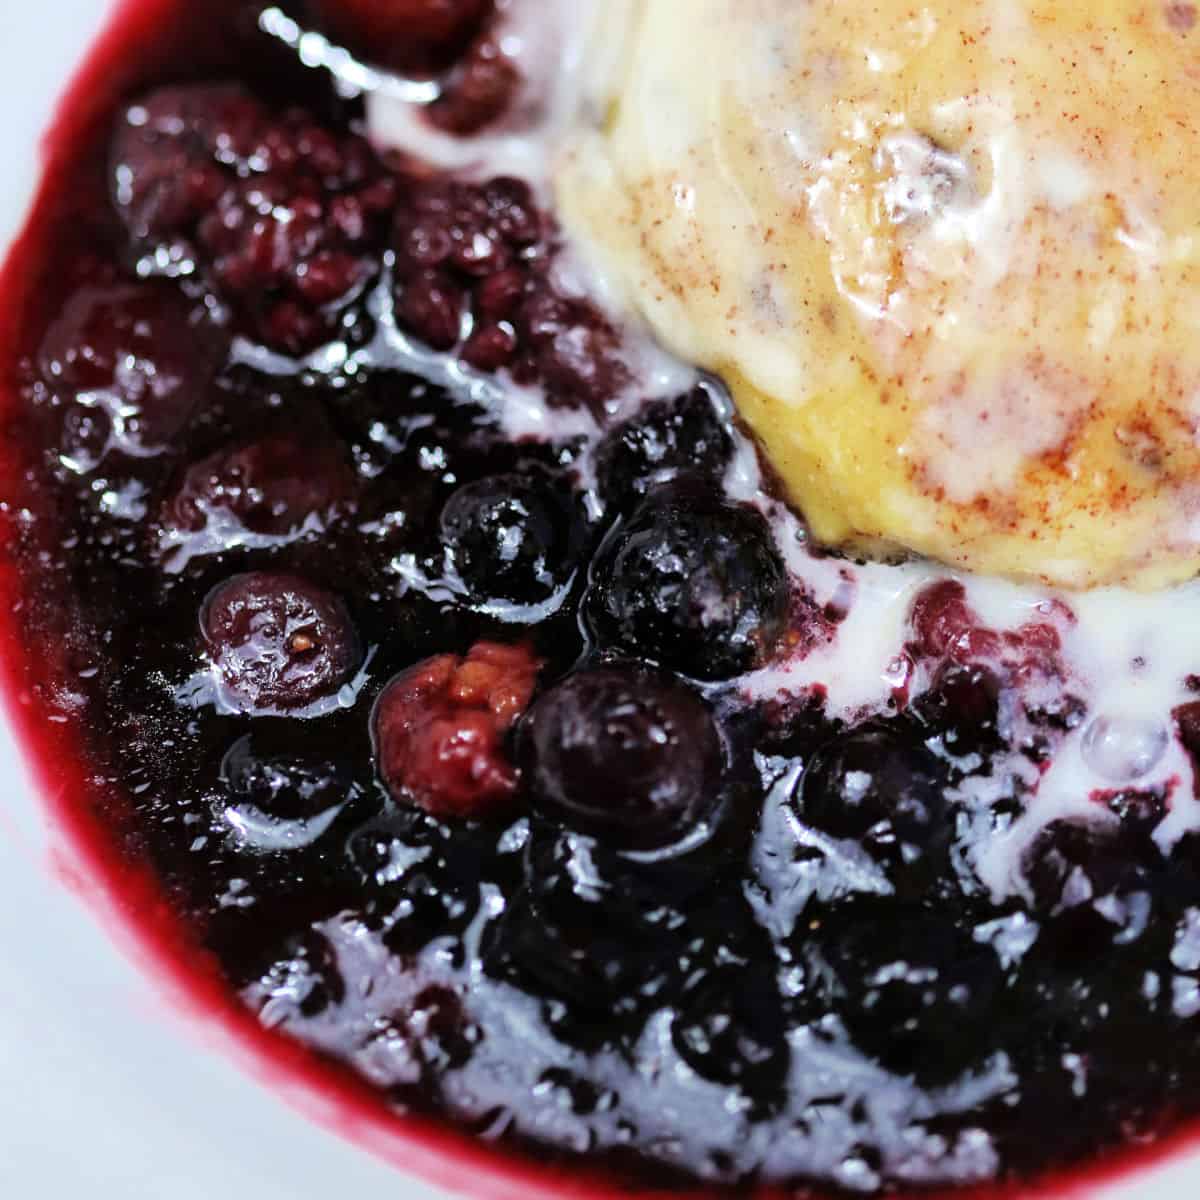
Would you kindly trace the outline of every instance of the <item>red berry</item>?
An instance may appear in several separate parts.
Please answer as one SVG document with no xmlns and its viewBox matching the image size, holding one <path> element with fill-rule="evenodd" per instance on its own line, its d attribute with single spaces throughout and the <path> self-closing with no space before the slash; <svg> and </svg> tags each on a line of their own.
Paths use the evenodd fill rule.
<svg viewBox="0 0 1200 1200">
<path fill-rule="evenodd" d="M 521 84 L 521 76 L 515 64 L 492 38 L 484 38 L 476 42 L 448 82 L 442 95 L 429 109 L 430 120 L 441 129 L 460 136 L 466 136 L 477 132 L 496 121 L 510 109 Z"/>
<path fill-rule="evenodd" d="M 340 307 L 350 303 L 378 268 L 380 244 L 395 197 L 395 185 L 362 137 L 332 134 L 300 109 L 273 114 L 238 87 L 198 85 L 161 89 L 127 108 L 113 140 L 113 173 L 116 207 L 138 249 L 164 242 L 183 246 L 204 268 L 256 337 L 290 354 L 304 354 L 336 335 Z"/>
<path fill-rule="evenodd" d="M 204 398 L 222 353 L 225 336 L 172 285 L 165 281 L 84 287 L 68 300 L 60 318 L 48 329 L 39 351 L 39 368 L 48 385 L 75 393 L 90 393 L 93 408 L 106 408 L 114 424 L 117 440 L 123 450 L 137 455 L 158 449 L 178 434 Z"/>
<path fill-rule="evenodd" d="M 277 572 L 256 572 L 233 577 L 213 590 L 201 611 L 201 631 L 215 670 L 221 700 L 229 707 L 244 713 L 302 708 L 338 690 L 361 659 L 358 641 L 345 605 L 338 597 L 299 577 Z"/>
<path fill-rule="evenodd" d="M 477 819 L 512 800 L 519 777 L 502 744 L 503 736 L 529 704 L 541 664 L 527 648 L 480 642 L 463 658 L 453 655 L 436 656 L 408 669 L 391 682 L 379 698 L 374 715 L 374 735 L 380 773 L 391 794 L 438 817 Z"/>
<path fill-rule="evenodd" d="M 491 0 L 317 0 L 317 12 L 329 31 L 371 59 L 401 68 L 424 65 L 431 60 L 444 59 L 446 54 L 464 45 L 478 27 L 491 5 Z"/>
<path fill-rule="evenodd" d="M 474 332 L 463 347 L 462 356 L 467 363 L 481 371 L 494 372 L 508 365 L 513 359 L 518 345 L 516 335 L 511 326 L 506 324 L 483 325 Z"/>
<path fill-rule="evenodd" d="M 219 525 L 226 541 L 231 536 L 230 526 L 264 536 L 281 537 L 295 535 L 311 523 L 323 522 L 350 499 L 354 485 L 353 472 L 336 444 L 315 442 L 290 433 L 277 433 L 254 442 L 219 451 L 191 465 L 183 475 L 179 485 L 163 509 L 162 527 L 171 539 L 199 533 L 211 524 Z M 223 539 L 212 549 L 224 549 Z"/>
</svg>

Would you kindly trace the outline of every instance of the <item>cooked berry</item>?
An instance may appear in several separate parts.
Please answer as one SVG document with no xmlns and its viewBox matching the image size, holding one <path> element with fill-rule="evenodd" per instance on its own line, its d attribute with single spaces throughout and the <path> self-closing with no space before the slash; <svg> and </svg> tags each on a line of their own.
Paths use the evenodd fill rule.
<svg viewBox="0 0 1200 1200">
<path fill-rule="evenodd" d="M 530 603 L 545 599 L 565 582 L 571 571 L 570 518 L 566 499 L 546 480 L 528 473 L 489 477 L 458 489 L 448 500 L 441 514 L 441 530 L 453 564 L 475 599 Z"/>
<path fill-rule="evenodd" d="M 461 47 L 476 29 L 491 6 L 493 0 L 311 0 L 317 18 L 336 36 L 370 60 L 403 70 L 421 67 L 444 60 L 448 52 Z"/>
<path fill-rule="evenodd" d="M 1000 703 L 1003 686 L 994 671 L 976 664 L 949 663 L 940 669 L 929 689 L 918 698 L 914 706 L 921 717 L 941 737 L 948 752 L 955 755 L 992 752 L 1000 746 Z"/>
<path fill-rule="evenodd" d="M 623 1034 L 626 1017 L 636 1022 L 675 968 L 682 945 L 671 926 L 679 914 L 654 895 L 653 882 L 637 878 L 627 861 L 619 867 L 595 852 L 588 840 L 572 832 L 534 828 L 524 856 L 524 886 L 493 935 L 487 954 L 491 971 L 537 981 L 553 995 L 569 1002 L 590 1020 L 597 1011 L 609 1012 L 614 1029 L 571 1029 L 571 1039 L 601 1042 Z"/>
<path fill-rule="evenodd" d="M 1061 962 L 1075 962 L 1101 955 L 1114 944 L 1134 941 L 1143 934 L 1150 914 L 1149 873 L 1158 869 L 1158 852 L 1151 841 L 1133 828 L 1123 829 L 1115 820 L 1090 822 L 1058 820 L 1044 828 L 1022 859 L 1023 872 L 1042 923 L 1041 948 Z"/>
<path fill-rule="evenodd" d="M 640 655 L 700 679 L 727 679 L 762 664 L 771 656 L 782 635 L 788 613 L 789 589 L 787 574 L 766 521 L 756 510 L 728 502 L 703 489 L 669 489 L 652 493 L 612 540 L 596 577 L 592 609 L 601 640 Z"/>
<path fill-rule="evenodd" d="M 460 349 L 463 359 L 481 371 L 509 368 L 520 382 L 544 388 L 556 406 L 585 405 L 599 411 L 627 381 L 628 373 L 620 359 L 617 334 L 589 301 L 562 295 L 550 279 L 548 269 L 554 253 L 552 224 L 541 214 L 528 184 L 503 176 L 479 185 L 441 179 L 409 181 L 401 194 L 392 234 L 396 255 L 396 312 L 401 327 L 436 350 Z"/>
<path fill-rule="evenodd" d="M 519 775 L 506 750 L 503 736 L 529 704 L 540 665 L 526 648 L 479 642 L 465 658 L 443 654 L 402 672 L 379 697 L 373 720 L 378 769 L 385 784 L 394 797 L 437 816 L 478 819 L 505 808 L 516 794 Z"/>
<path fill-rule="evenodd" d="M 197 409 L 203 405 L 223 352 L 223 334 L 172 285 L 163 281 L 85 287 L 73 295 L 42 341 L 38 361 L 46 383 L 87 405 L 90 411 L 103 412 L 116 447 L 135 456 L 159 451 L 182 430 Z"/>
<path fill-rule="evenodd" d="M 536 279 L 513 322 L 520 340 L 521 351 L 512 369 L 519 381 L 544 385 L 552 402 L 563 406 L 584 405 L 601 414 L 605 403 L 629 383 L 628 369 L 621 360 L 616 332 L 589 301 L 560 295 L 546 280 Z"/>
<path fill-rule="evenodd" d="M 864 900 L 843 908 L 822 933 L 822 951 L 836 975 L 832 1003 L 858 1044 L 892 1071 L 928 1082 L 946 1081 L 973 1065 L 982 1065 L 1000 1031 L 995 1007 L 1004 977 L 994 949 L 976 941 L 950 917 L 896 907 L 876 900 Z"/>
<path fill-rule="evenodd" d="M 523 735 L 531 792 L 540 811 L 613 844 L 641 848 L 677 842 L 711 817 L 722 771 L 722 747 L 716 727 L 704 701 L 686 686 L 666 676 L 634 667 L 604 666 L 577 672 L 542 697 L 529 715 Z"/>
<path fill-rule="evenodd" d="M 481 37 L 474 42 L 462 59 L 445 79 L 441 96 L 430 106 L 429 119 L 443 130 L 462 136 L 481 130 L 504 116 L 511 109 L 521 87 L 522 77 L 515 63 L 505 52 L 503 42 L 491 37 Z"/>
<path fill-rule="evenodd" d="M 774 1095 L 782 1087 L 789 1063 L 785 1021 L 777 986 L 767 964 L 731 966 L 705 975 L 684 993 L 680 1007 L 674 1016 L 671 1029 L 673 1045 L 689 1066 L 704 1078 L 722 1084 L 748 1087 L 757 1095 Z"/>
<path fill-rule="evenodd" d="M 888 726 L 883 724 L 861 726 L 824 745 L 810 758 L 799 794 L 798 814 L 805 823 L 828 835 L 862 844 L 887 870 L 893 885 L 904 890 L 928 885 L 930 873 L 940 864 L 954 831 L 945 796 L 945 772 L 911 725 Z"/>
<path fill-rule="evenodd" d="M 684 475 L 695 475 L 715 479 L 726 468 L 733 450 L 730 431 L 715 409 L 710 391 L 702 387 L 672 400 L 656 402 L 609 433 L 597 450 L 597 470 L 602 492 L 608 502 L 620 510 L 638 502 L 651 488 Z"/>
<path fill-rule="evenodd" d="M 959 661 L 973 657 L 981 648 L 979 643 L 982 631 L 977 617 L 967 602 L 965 588 L 959 581 L 947 580 L 929 586 L 918 596 L 913 608 L 912 623 L 915 634 L 914 648 L 919 655 L 938 658 L 946 657 Z"/>
<path fill-rule="evenodd" d="M 1022 865 L 1036 904 L 1044 912 L 1057 912 L 1124 889 L 1136 882 L 1140 874 L 1139 861 L 1153 846 L 1125 837 L 1117 823 L 1099 818 L 1093 823 L 1066 820 L 1054 821 L 1042 831 L 1025 856 Z"/>
<path fill-rule="evenodd" d="M 349 501 L 354 489 L 354 474 L 341 450 L 324 437 L 316 443 L 287 432 L 270 434 L 252 442 L 210 454 L 187 468 L 164 507 L 160 519 L 162 539 L 167 547 L 185 546 L 189 554 L 218 552 L 238 542 L 240 533 L 279 538 L 321 530 Z"/>
<path fill-rule="evenodd" d="M 260 753 L 252 738 L 248 736 L 238 740 L 222 760 L 221 775 L 236 803 L 248 802 L 265 815 L 276 818 L 302 821 L 325 813 L 345 803 L 356 788 L 345 769 L 329 762 L 306 761 L 298 757 Z"/>
<path fill-rule="evenodd" d="M 335 336 L 341 310 L 377 272 L 379 244 L 395 201 L 396 181 L 385 173 L 364 139 L 336 136 L 298 109 L 277 117 L 236 86 L 195 85 L 161 89 L 127 108 L 112 148 L 116 206 L 132 235 L 178 260 L 196 252 L 222 294 L 231 300 L 254 335 L 283 351 L 300 354 Z"/>
<path fill-rule="evenodd" d="M 257 572 L 236 576 L 215 588 L 206 601 L 201 614 L 201 631 L 215 671 L 221 702 L 241 712 L 299 709 L 336 692 L 359 663 L 358 640 L 346 607 L 338 597 L 297 576 L 273 572 Z"/>
<path fill-rule="evenodd" d="M 161 88 L 125 110 L 117 126 L 111 153 L 114 202 L 130 233 L 141 240 L 165 237 L 187 230 L 210 211 L 224 191 L 229 180 L 221 160 L 241 168 L 250 164 L 267 118 L 263 108 L 245 89 L 235 84 L 204 84 Z"/>
</svg>

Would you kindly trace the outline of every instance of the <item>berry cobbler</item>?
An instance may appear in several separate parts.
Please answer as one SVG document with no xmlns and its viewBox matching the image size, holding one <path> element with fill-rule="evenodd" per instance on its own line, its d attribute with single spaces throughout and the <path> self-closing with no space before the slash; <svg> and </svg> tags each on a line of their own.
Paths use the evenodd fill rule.
<svg viewBox="0 0 1200 1200">
<path fill-rule="evenodd" d="M 64 141 L 6 276 L 2 486 L 9 688 L 70 811 L 189 974 L 396 1122 L 439 1122 L 506 1153 L 619 1188 L 867 1194 L 1026 1182 L 1163 1138 L 1200 1114 L 1200 436 L 1199 112 L 1193 5 L 930 2 L 917 11 L 848 0 L 215 0 L 130 3 Z"/>
</svg>

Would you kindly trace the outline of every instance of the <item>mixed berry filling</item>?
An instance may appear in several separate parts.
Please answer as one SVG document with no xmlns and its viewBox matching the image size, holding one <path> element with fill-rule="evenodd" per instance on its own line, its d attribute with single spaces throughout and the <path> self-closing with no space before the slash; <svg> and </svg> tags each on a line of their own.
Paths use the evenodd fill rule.
<svg viewBox="0 0 1200 1200">
<path fill-rule="evenodd" d="M 229 0 L 168 21 L 154 52 L 130 45 L 129 86 L 77 144 L 38 212 L 18 345 L 5 367 L 6 527 L 19 592 L 13 666 L 41 720 L 68 726 L 94 786 L 73 797 L 131 870 L 151 869 L 178 924 L 178 954 L 218 977 L 259 1022 L 363 1080 L 395 1112 L 437 1115 L 481 1137 L 644 1183 L 745 1189 L 762 1182 L 861 1192 L 1027 1177 L 1159 1135 L 1200 1107 L 1200 835 L 1188 822 L 1191 756 L 1200 752 L 1200 699 L 1136 730 L 1096 714 L 1071 654 L 1078 618 L 1059 600 L 1002 623 L 979 611 L 962 580 L 846 561 L 812 549 L 737 425 L 719 381 L 688 374 L 681 387 L 650 386 L 613 315 L 563 280 L 564 238 L 543 195 L 520 178 L 451 173 L 371 142 L 360 95 L 295 52 L 282 21 L 426 87 L 429 127 L 468 139 L 512 118 L 526 80 L 502 47 L 505 5 L 476 0 L 323 0 L 277 7 Z M 899 571 L 902 614 L 875 701 L 843 695 L 869 647 L 870 571 Z M 1108 783 L 1057 807 L 1047 799 L 1075 747 Z"/>
</svg>

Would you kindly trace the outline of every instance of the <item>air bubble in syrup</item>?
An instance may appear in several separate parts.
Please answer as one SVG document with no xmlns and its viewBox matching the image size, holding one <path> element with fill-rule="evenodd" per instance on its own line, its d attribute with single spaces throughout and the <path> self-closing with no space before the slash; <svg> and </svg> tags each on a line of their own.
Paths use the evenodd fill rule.
<svg viewBox="0 0 1200 1200">
<path fill-rule="evenodd" d="M 1099 776 L 1114 783 L 1129 783 L 1148 775 L 1164 756 L 1168 743 L 1168 732 L 1163 724 L 1155 720 L 1123 716 L 1100 716 L 1089 724 L 1083 735 L 1082 754 L 1086 765 Z"/>
</svg>

